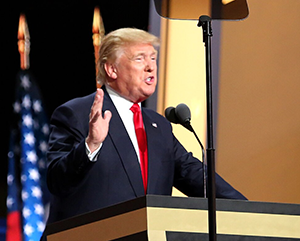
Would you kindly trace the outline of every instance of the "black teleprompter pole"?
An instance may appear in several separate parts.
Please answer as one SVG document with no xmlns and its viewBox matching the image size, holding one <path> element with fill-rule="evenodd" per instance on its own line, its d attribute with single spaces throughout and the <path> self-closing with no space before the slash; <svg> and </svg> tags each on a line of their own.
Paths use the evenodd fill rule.
<svg viewBox="0 0 300 241">
<path fill-rule="evenodd" d="M 199 17 L 198 27 L 202 27 L 203 31 L 203 41 L 205 46 L 206 56 L 206 87 L 207 109 L 207 170 L 207 181 L 208 187 L 207 191 L 208 203 L 208 212 L 209 234 L 209 241 L 217 241 L 216 232 L 216 198 L 215 175 L 215 152 L 213 138 L 213 119 L 212 96 L 212 73 L 211 50 L 211 42 L 212 34 L 211 19 L 209 16 L 203 15 Z"/>
</svg>

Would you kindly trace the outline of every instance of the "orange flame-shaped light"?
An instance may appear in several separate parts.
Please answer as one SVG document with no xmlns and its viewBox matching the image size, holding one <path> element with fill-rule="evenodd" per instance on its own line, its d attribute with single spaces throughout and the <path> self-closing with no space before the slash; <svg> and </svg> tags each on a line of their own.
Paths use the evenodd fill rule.
<svg viewBox="0 0 300 241">
<path fill-rule="evenodd" d="M 19 19 L 18 38 L 18 50 L 20 54 L 20 61 L 21 69 L 26 70 L 24 69 L 28 69 L 30 65 L 29 61 L 30 45 L 30 38 L 28 26 L 26 20 L 26 18 L 24 14 L 21 14 Z"/>
<path fill-rule="evenodd" d="M 236 0 L 222 0 L 222 2 L 225 6 L 226 5 Z"/>
<path fill-rule="evenodd" d="M 99 55 L 99 51 L 102 39 L 105 34 L 105 31 L 103 21 L 101 16 L 99 7 L 95 7 L 94 10 L 93 25 L 92 29 L 93 35 L 92 37 L 93 41 L 95 58 L 96 74 L 96 84 L 97 88 L 102 87 L 98 84 L 97 80 L 97 76 L 98 72 L 97 67 L 97 63 Z"/>
</svg>

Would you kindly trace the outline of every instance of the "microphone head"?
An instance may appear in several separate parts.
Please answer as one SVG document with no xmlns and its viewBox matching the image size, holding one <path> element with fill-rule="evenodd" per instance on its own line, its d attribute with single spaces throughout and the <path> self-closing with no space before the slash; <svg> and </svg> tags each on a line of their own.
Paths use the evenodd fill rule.
<svg viewBox="0 0 300 241">
<path fill-rule="evenodd" d="M 175 108 L 173 107 L 167 107 L 169 108 L 165 109 L 165 116 L 167 119 L 168 120 L 173 123 L 176 124 L 180 123 L 179 122 L 179 121 L 175 113 Z"/>
<path fill-rule="evenodd" d="M 179 123 L 184 125 L 185 124 L 190 123 L 191 119 L 191 114 L 190 110 L 188 106 L 182 103 L 178 105 L 177 105 L 175 109 L 175 115 L 178 119 Z"/>
</svg>

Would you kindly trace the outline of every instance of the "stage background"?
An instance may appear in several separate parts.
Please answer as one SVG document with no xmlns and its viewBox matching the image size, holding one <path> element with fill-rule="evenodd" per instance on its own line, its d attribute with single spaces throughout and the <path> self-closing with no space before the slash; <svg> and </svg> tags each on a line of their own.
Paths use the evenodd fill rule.
<svg viewBox="0 0 300 241">
<path fill-rule="evenodd" d="M 300 139 L 300 94 L 300 70 L 299 66 L 300 54 L 300 31 L 297 26 L 300 19 L 300 1 L 294 0 L 263 1 L 255 0 L 247 0 L 250 12 L 249 17 L 242 21 L 213 21 L 213 49 L 214 127 L 216 154 L 216 171 L 251 200 L 273 202 L 300 203 L 300 195 L 298 188 L 300 181 L 299 149 Z M 196 27 L 197 21 L 162 20 L 162 38 L 166 43 L 162 47 L 161 51 L 160 78 L 158 109 L 162 114 L 165 107 L 183 102 L 189 104 L 192 114 L 192 124 L 199 135 L 205 142 L 205 110 L 203 106 L 205 99 L 205 94 L 200 84 L 205 82 L 205 76 L 201 75 L 204 70 L 202 36 L 201 30 Z M 186 147 L 200 158 L 200 149 L 191 133 L 178 126 L 174 126 L 174 130 Z"/>
<path fill-rule="evenodd" d="M 251 200 L 274 202 L 300 203 L 300 194 L 299 190 L 300 178 L 300 167 L 299 163 L 300 157 L 300 97 L 299 93 L 300 87 L 300 30 L 298 26 L 300 19 L 300 1 L 294 0 L 266 0 L 262 1 L 256 0 L 248 0 L 250 11 L 249 18 L 241 22 L 223 22 L 221 27 L 220 66 L 217 135 L 217 169 L 220 174 L 226 177 Z"/>
</svg>

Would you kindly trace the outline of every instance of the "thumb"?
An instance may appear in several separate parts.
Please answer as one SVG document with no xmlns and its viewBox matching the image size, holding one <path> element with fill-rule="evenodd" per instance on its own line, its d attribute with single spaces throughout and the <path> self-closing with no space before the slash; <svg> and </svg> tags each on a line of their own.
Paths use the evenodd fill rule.
<svg viewBox="0 0 300 241">
<path fill-rule="evenodd" d="M 104 113 L 104 115 L 103 119 L 108 123 L 109 123 L 112 116 L 112 113 L 108 110 L 107 109 Z"/>
</svg>

